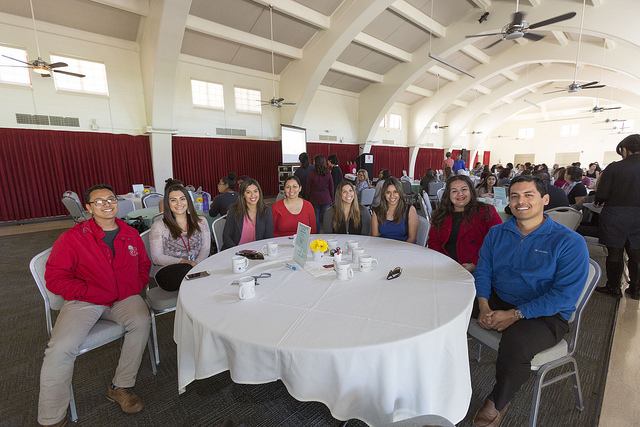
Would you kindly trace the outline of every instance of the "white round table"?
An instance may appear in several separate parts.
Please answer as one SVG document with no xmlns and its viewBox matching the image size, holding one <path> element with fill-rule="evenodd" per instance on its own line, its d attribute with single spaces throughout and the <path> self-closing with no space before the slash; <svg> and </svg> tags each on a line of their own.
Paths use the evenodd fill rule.
<svg viewBox="0 0 640 427">
<path fill-rule="evenodd" d="M 177 344 L 179 393 L 190 383 L 228 370 L 236 383 L 254 384 L 282 380 L 292 396 L 301 401 L 319 401 L 326 404 L 336 419 L 358 418 L 372 425 L 379 425 L 423 414 L 438 414 L 457 424 L 466 416 L 471 396 L 471 387 L 466 333 L 475 295 L 473 276 L 451 259 L 432 250 L 403 242 L 366 236 L 338 235 L 311 236 L 311 238 L 337 238 L 340 247 L 346 247 L 346 239 L 353 239 L 380 263 L 378 269 L 364 274 L 355 268 L 353 280 L 339 281 L 334 271 L 317 278 L 300 268 L 294 272 L 283 265 L 293 257 L 293 241 L 285 237 L 271 240 L 279 243 L 278 256 L 250 262 L 247 273 L 232 274 L 231 259 L 240 249 L 261 250 L 266 240 L 235 247 L 212 256 L 195 267 L 193 271 L 210 270 L 211 276 L 181 283 L 175 319 L 174 338 Z M 258 275 L 264 272 L 272 273 L 271 278 L 259 279 L 255 299 L 243 300 L 238 299 L 238 288 L 232 281 L 246 275 Z M 387 272 L 398 265 L 403 268 L 402 276 L 393 280 L 386 280 Z M 343 260 L 350 260 L 352 256 L 345 254 Z M 324 264 L 330 264 L 331 258 L 325 258 Z"/>
</svg>

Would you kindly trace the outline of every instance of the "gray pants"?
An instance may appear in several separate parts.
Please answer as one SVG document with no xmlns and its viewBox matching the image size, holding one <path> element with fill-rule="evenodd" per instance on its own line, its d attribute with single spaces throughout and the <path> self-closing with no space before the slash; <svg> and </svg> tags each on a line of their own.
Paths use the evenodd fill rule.
<svg viewBox="0 0 640 427">
<path fill-rule="evenodd" d="M 96 322 L 100 319 L 111 320 L 123 326 L 126 331 L 118 365 L 112 381 L 116 387 L 133 387 L 149 335 L 150 319 L 148 307 L 139 295 L 133 295 L 109 307 L 78 301 L 66 301 L 59 314 L 52 332 L 51 338 L 46 349 L 41 371 L 38 413 L 38 422 L 43 425 L 55 424 L 64 418 L 70 401 L 70 390 L 75 360 L 79 348 Z"/>
</svg>

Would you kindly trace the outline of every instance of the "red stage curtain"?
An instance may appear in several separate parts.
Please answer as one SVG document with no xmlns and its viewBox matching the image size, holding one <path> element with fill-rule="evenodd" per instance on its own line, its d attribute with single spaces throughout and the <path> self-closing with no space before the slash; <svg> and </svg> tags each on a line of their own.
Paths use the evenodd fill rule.
<svg viewBox="0 0 640 427">
<path fill-rule="evenodd" d="M 321 155 L 327 158 L 330 154 L 334 154 L 338 157 L 339 165 L 344 173 L 347 173 L 347 165 L 355 162 L 356 159 L 359 154 L 359 145 L 355 144 L 324 143 L 308 142 L 307 145 L 307 152 L 309 155 L 311 164 L 313 164 L 313 158 L 317 155 Z"/>
<path fill-rule="evenodd" d="M 442 163 L 444 159 L 445 151 L 444 149 L 427 148 L 420 148 L 418 152 L 414 169 L 414 179 L 420 179 L 425 173 L 428 168 L 431 168 L 435 170 L 441 169 Z"/>
<path fill-rule="evenodd" d="M 111 185 L 118 194 L 130 192 L 132 184 L 151 184 L 153 179 L 149 141 L 147 136 L 115 135 L 106 133 L 74 132 L 28 129 L 5 129 L 0 129 L 0 185 L 3 189 L 3 195 L 0 199 L 0 221 L 11 221 L 63 215 L 69 215 L 61 201 L 62 194 L 68 190 L 76 192 L 83 201 L 85 190 L 96 183 L 105 183 Z"/>
<path fill-rule="evenodd" d="M 403 170 L 409 171 L 409 147 L 404 147 L 372 146 L 371 152 L 374 156 L 374 175 L 376 175 L 380 169 L 388 169 L 393 177 L 394 176 L 400 178 Z"/>
<path fill-rule="evenodd" d="M 282 158 L 281 143 L 276 141 L 216 138 L 174 137 L 172 146 L 174 178 L 182 180 L 186 185 L 200 186 L 214 197 L 217 193 L 217 184 L 221 178 L 233 171 L 239 176 L 247 175 L 255 179 L 259 182 L 265 196 L 272 196 L 278 194 L 278 165 Z"/>
<path fill-rule="evenodd" d="M 474 157 L 474 160 L 472 165 L 470 165 L 470 169 L 473 168 L 475 168 L 475 165 L 478 161 L 478 153 L 476 150 L 476 153 Z"/>
<path fill-rule="evenodd" d="M 490 151 L 484 151 L 483 156 L 483 165 L 487 165 L 492 166 L 488 163 L 490 162 Z"/>
</svg>

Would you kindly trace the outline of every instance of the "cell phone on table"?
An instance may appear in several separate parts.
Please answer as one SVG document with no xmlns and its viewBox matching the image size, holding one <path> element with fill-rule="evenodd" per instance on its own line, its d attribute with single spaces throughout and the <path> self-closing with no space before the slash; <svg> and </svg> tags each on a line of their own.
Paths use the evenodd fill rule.
<svg viewBox="0 0 640 427">
<path fill-rule="evenodd" d="M 186 275 L 186 280 L 191 280 L 203 277 L 206 277 L 210 275 L 210 272 L 208 271 L 200 271 L 202 272 L 198 272 Z"/>
</svg>

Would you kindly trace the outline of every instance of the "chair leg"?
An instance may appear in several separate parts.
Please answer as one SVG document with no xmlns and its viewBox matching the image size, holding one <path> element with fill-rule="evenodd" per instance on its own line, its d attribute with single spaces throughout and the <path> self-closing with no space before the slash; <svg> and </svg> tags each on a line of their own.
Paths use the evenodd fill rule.
<svg viewBox="0 0 640 427">
<path fill-rule="evenodd" d="M 160 364 L 159 355 L 158 342 L 156 324 L 156 317 L 154 312 L 153 309 L 150 310 L 151 314 L 151 318 L 152 334 L 154 343 L 155 357 L 155 364 L 158 365 Z"/>
<path fill-rule="evenodd" d="M 576 407 L 579 411 L 583 411 L 584 407 L 580 381 L 578 368 L 577 364 L 574 359 L 572 362 L 574 373 L 573 378 L 574 376 L 574 391 L 576 402 Z"/>
<path fill-rule="evenodd" d="M 481 354 L 482 346 L 480 342 L 478 341 L 476 341 L 478 346 L 476 358 L 477 362 L 480 362 L 481 358 Z"/>
<path fill-rule="evenodd" d="M 77 418 L 77 414 L 75 402 L 73 388 L 71 384 L 70 389 L 70 400 L 69 407 L 70 411 L 71 419 L 72 422 L 76 422 L 78 417 Z"/>
<path fill-rule="evenodd" d="M 544 383 L 544 378 L 547 372 L 546 370 L 537 373 L 536 378 L 533 389 L 533 393 L 532 404 L 530 412 L 529 423 L 529 427 L 534 427 L 536 426 L 540 400 L 541 398 L 542 386 Z"/>
<path fill-rule="evenodd" d="M 150 358 L 153 375 L 157 374 L 156 364 L 154 359 L 154 352 L 151 337 L 149 337 L 148 340 L 148 350 Z"/>
</svg>

